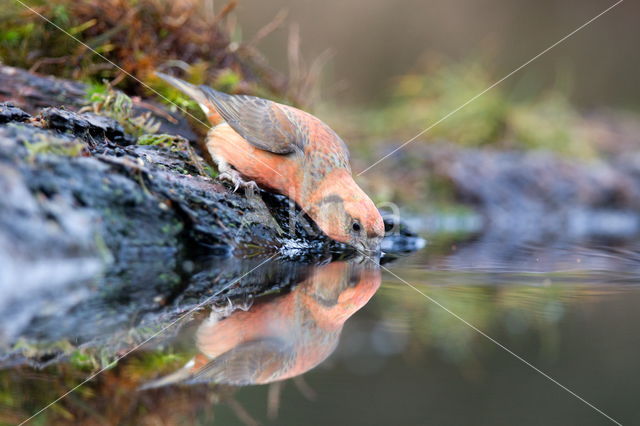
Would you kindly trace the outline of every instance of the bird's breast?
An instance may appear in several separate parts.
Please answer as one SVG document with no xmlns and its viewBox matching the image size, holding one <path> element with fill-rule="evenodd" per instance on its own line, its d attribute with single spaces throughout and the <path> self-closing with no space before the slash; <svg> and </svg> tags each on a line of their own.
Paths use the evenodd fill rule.
<svg viewBox="0 0 640 426">
<path fill-rule="evenodd" d="M 254 181 L 260 186 L 289 196 L 296 199 L 293 195 L 298 189 L 298 183 L 303 180 L 299 177 L 303 172 L 299 158 L 295 154 L 287 155 L 276 154 L 254 147 L 226 124 L 221 124 L 210 131 L 207 137 L 207 149 L 214 160 L 222 160 L 233 166 L 246 179 Z"/>
</svg>

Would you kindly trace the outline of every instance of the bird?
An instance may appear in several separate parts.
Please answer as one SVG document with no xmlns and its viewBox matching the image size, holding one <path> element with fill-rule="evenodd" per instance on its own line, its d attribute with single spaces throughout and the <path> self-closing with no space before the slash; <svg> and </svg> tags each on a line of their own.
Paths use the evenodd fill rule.
<svg viewBox="0 0 640 426">
<path fill-rule="evenodd" d="M 370 263 L 338 261 L 315 267 L 306 278 L 287 294 L 259 299 L 247 310 L 237 310 L 229 313 L 225 310 L 212 310 L 208 317 L 197 328 L 195 341 L 198 353 L 180 369 L 163 377 L 147 382 L 140 389 L 150 389 L 181 383 L 185 384 L 212 383 L 237 386 L 272 383 L 295 377 L 305 373 L 323 362 L 336 348 L 345 322 L 368 302 L 380 286 L 382 273 Z"/>
<path fill-rule="evenodd" d="M 220 173 L 219 177 L 232 182 L 236 190 L 241 186 L 248 188 L 258 187 L 284 195 L 293 200 L 317 225 L 330 238 L 367 252 L 378 251 L 384 232 L 384 224 L 380 213 L 373 202 L 354 180 L 352 175 L 348 148 L 344 141 L 326 124 L 314 116 L 297 108 L 254 96 L 224 94 L 205 85 L 198 86 L 157 71 L 157 76 L 195 100 L 204 112 L 212 126 L 206 135 L 206 148 Z"/>
</svg>

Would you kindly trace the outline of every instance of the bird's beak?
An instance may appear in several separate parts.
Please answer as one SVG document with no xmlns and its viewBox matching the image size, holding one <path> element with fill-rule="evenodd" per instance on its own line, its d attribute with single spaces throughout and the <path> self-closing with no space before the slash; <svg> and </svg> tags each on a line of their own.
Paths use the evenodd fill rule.
<svg viewBox="0 0 640 426">
<path fill-rule="evenodd" d="M 375 238 L 370 238 L 365 241 L 367 242 L 359 242 L 357 248 L 367 255 L 376 255 L 380 252 L 381 248 L 380 244 L 382 239 L 377 237 Z"/>
</svg>

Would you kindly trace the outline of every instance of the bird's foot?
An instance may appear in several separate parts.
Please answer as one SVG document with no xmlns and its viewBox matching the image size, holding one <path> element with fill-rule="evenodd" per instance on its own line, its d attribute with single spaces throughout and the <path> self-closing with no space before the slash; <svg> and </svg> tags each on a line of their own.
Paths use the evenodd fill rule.
<svg viewBox="0 0 640 426">
<path fill-rule="evenodd" d="M 219 178 L 227 181 L 231 183 L 234 187 L 232 192 L 236 192 L 241 187 L 252 194 L 255 194 L 258 190 L 258 186 L 254 181 L 246 180 L 234 169 L 229 168 L 223 171 L 219 174 Z"/>
<path fill-rule="evenodd" d="M 222 302 L 222 304 L 212 305 L 211 310 L 210 318 L 214 320 L 219 320 L 225 318 L 229 316 L 234 312 L 238 310 L 247 311 L 252 307 L 253 303 L 253 297 L 247 296 L 239 299 L 232 300 L 227 297 L 226 302 Z"/>
<path fill-rule="evenodd" d="M 226 298 L 226 303 L 214 305 L 212 304 L 210 317 L 215 320 L 219 320 L 227 317 L 233 313 L 236 309 L 232 302 L 230 298 Z"/>
</svg>

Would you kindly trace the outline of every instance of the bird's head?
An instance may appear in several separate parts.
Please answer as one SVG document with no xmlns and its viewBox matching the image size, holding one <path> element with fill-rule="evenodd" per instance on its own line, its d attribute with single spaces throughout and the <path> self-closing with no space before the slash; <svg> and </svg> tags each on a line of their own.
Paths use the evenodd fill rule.
<svg viewBox="0 0 640 426">
<path fill-rule="evenodd" d="M 330 238 L 350 245 L 359 250 L 370 252 L 379 250 L 380 243 L 384 235 L 384 225 L 382 217 L 373 202 L 350 177 L 340 180 L 339 184 L 321 188 L 321 194 L 317 194 L 316 200 L 308 213 L 316 223 Z"/>
</svg>

